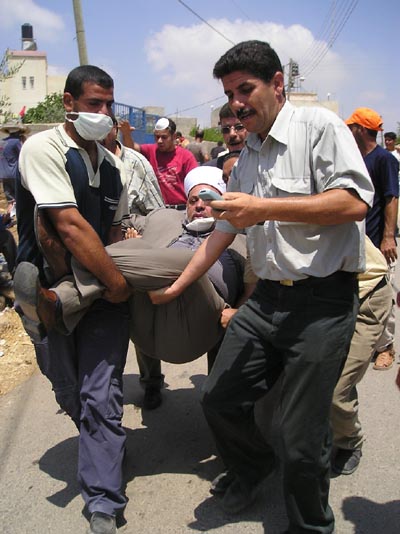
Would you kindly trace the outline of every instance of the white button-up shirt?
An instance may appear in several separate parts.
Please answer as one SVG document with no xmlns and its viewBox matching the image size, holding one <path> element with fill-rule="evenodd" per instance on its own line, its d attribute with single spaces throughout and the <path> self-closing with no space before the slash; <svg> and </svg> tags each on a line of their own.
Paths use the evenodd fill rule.
<svg viewBox="0 0 400 534">
<path fill-rule="evenodd" d="M 358 148 L 350 131 L 343 121 L 333 113 L 323 108 L 296 108 L 286 101 L 264 142 L 253 132 L 248 137 L 246 146 L 232 172 L 227 191 L 242 192 L 265 198 L 309 196 L 333 189 L 352 189 L 370 206 L 373 200 L 374 188 Z M 280 280 L 286 279 L 297 280 L 310 276 L 325 277 L 339 270 L 354 272 L 364 271 L 365 265 L 364 239 L 365 231 L 364 222 L 352 222 L 335 225 L 323 225 L 294 222 L 268 221 L 263 224 L 246 228 L 249 249 L 253 270 L 261 279 Z M 235 233 L 240 232 L 227 221 L 219 221 L 216 228 L 222 232 Z"/>
</svg>

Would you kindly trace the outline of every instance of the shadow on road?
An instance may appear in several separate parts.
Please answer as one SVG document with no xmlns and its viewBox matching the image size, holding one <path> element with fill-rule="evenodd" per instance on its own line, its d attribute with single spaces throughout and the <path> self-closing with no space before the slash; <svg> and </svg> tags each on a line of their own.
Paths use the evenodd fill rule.
<svg viewBox="0 0 400 534">
<path fill-rule="evenodd" d="M 365 498 L 357 496 L 352 496 L 344 499 L 342 506 L 343 513 L 346 520 L 354 523 L 354 534 L 375 534 L 379 533 L 392 534 L 398 534 L 399 530 L 400 506 L 400 501 L 398 500 L 385 503 L 377 503 Z"/>
<path fill-rule="evenodd" d="M 78 442 L 78 437 L 73 437 L 65 440 L 59 443 L 55 446 L 47 450 L 45 454 L 40 458 L 39 463 L 40 469 L 48 474 L 55 479 L 65 482 L 66 487 L 52 495 L 48 496 L 47 500 L 56 506 L 64 508 L 80 493 L 79 486 L 77 482 Z"/>
<path fill-rule="evenodd" d="M 208 532 L 221 527 L 227 524 L 238 524 L 244 522 L 258 522 L 263 525 L 265 534 L 277 534 L 282 532 L 287 525 L 287 522 L 282 492 L 281 472 L 276 472 L 266 480 L 264 489 L 261 493 L 256 503 L 248 510 L 237 515 L 224 514 L 218 504 L 218 497 L 211 497 L 202 502 L 195 510 L 194 513 L 196 520 L 188 525 L 191 529 L 199 531 Z"/>
<path fill-rule="evenodd" d="M 141 410 L 141 421 L 144 428 L 127 428 L 127 455 L 125 469 L 127 480 L 131 480 L 133 477 L 164 473 L 182 473 L 193 474 L 205 479 L 210 480 L 218 473 L 222 466 L 216 459 L 211 457 L 215 454 L 214 443 L 203 415 L 199 401 L 201 386 L 204 381 L 205 377 L 201 375 L 194 375 L 189 378 L 195 387 L 190 389 L 184 388 L 175 390 L 163 389 L 163 403 L 161 407 L 153 411 Z M 126 404 L 134 404 L 139 411 L 144 391 L 138 386 L 137 375 L 127 375 L 124 379 L 124 395 Z"/>
<path fill-rule="evenodd" d="M 218 460 L 211 456 L 215 453 L 214 445 L 199 404 L 200 389 L 205 377 L 200 375 L 193 375 L 191 379 L 195 389 L 163 390 L 163 405 L 157 410 L 150 412 L 142 411 L 141 417 L 144 428 L 126 428 L 127 438 L 127 452 L 124 464 L 124 477 L 126 486 L 134 477 L 154 475 L 162 473 L 189 473 L 211 481 L 222 468 Z M 40 469 L 54 479 L 65 482 L 65 488 L 46 498 L 56 506 L 64 508 L 81 492 L 76 478 L 78 458 L 78 437 L 67 439 L 48 449 L 38 462 Z M 134 404 L 139 411 L 143 393 L 138 383 L 138 375 L 125 375 L 124 382 L 125 405 Z M 124 419 L 125 425 L 130 423 Z"/>
</svg>

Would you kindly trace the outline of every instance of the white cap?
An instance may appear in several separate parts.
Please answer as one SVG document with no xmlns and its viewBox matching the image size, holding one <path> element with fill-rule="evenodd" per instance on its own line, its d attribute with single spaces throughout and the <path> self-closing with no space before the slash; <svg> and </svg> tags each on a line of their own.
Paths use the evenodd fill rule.
<svg viewBox="0 0 400 534">
<path fill-rule="evenodd" d="M 184 180 L 184 190 L 187 197 L 192 188 L 196 186 L 201 184 L 205 186 L 211 186 L 217 190 L 222 194 L 222 193 L 226 192 L 226 186 L 223 180 L 222 175 L 222 170 L 216 167 L 208 166 L 200 166 L 191 170 L 186 176 Z"/>
<path fill-rule="evenodd" d="M 155 131 L 160 130 L 164 130 L 168 128 L 169 128 L 170 123 L 168 118 L 161 118 L 156 122 L 155 127 Z"/>
</svg>

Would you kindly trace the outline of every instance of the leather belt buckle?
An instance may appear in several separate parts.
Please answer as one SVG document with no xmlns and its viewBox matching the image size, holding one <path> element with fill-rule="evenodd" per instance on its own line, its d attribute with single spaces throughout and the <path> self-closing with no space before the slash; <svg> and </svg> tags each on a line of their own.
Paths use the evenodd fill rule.
<svg viewBox="0 0 400 534">
<path fill-rule="evenodd" d="M 289 279 L 283 279 L 285 280 L 280 280 L 279 283 L 284 286 L 292 286 L 294 285 L 294 281 Z"/>
</svg>

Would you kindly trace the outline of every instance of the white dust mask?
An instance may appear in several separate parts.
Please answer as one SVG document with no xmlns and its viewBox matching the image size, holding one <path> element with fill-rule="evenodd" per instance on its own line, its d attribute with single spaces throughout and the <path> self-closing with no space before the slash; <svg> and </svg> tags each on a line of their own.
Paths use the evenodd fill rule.
<svg viewBox="0 0 400 534">
<path fill-rule="evenodd" d="M 76 131 L 82 138 L 88 141 L 99 141 L 104 139 L 110 132 L 113 126 L 113 121 L 109 116 L 97 113 L 81 112 L 69 112 L 65 114 L 66 120 L 73 123 Z M 78 117 L 75 119 L 69 118 L 68 115 L 74 115 Z"/>
<path fill-rule="evenodd" d="M 215 223 L 215 219 L 213 217 L 210 217 L 206 218 L 196 218 L 192 221 L 190 223 L 186 224 L 186 229 L 195 232 L 205 232 L 211 229 Z"/>
</svg>

